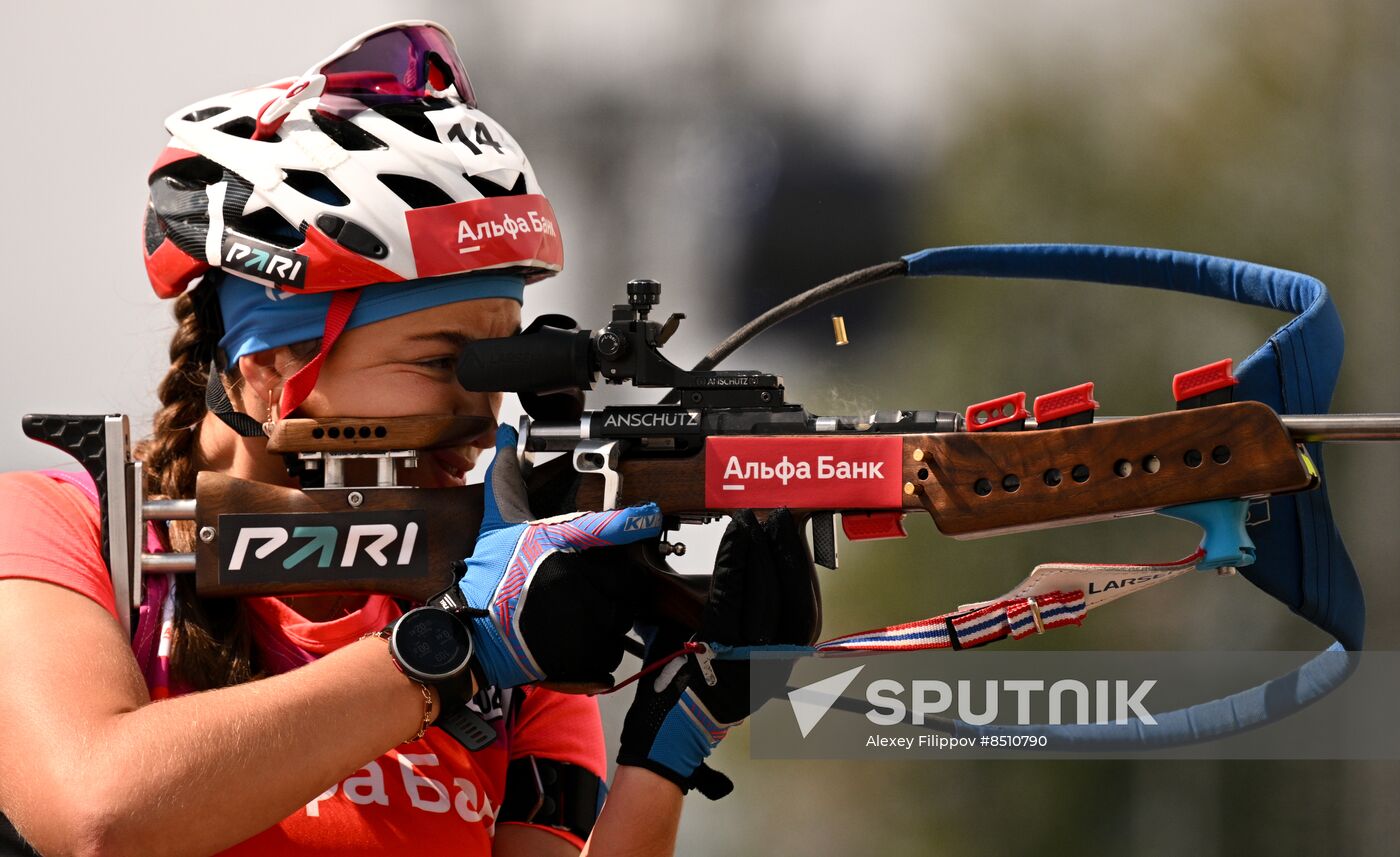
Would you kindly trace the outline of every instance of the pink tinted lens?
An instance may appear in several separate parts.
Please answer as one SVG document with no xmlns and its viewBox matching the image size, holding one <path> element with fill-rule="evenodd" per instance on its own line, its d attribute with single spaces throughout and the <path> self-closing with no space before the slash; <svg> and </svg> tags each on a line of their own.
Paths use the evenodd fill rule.
<svg viewBox="0 0 1400 857">
<path fill-rule="evenodd" d="M 453 85 L 462 101 L 473 108 L 477 105 L 469 80 L 449 39 L 438 29 L 419 26 L 390 30 L 374 34 L 353 51 L 326 64 L 321 70 L 327 79 L 325 94 L 346 96 L 370 104 L 429 97 L 429 87 L 438 94 Z"/>
</svg>

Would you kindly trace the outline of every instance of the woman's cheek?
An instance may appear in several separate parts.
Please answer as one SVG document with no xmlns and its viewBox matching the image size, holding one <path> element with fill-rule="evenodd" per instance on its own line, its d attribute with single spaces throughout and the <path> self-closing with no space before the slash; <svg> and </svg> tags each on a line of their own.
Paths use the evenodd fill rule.
<svg viewBox="0 0 1400 857">
<path fill-rule="evenodd" d="M 384 417 L 441 414 L 467 414 L 498 417 L 503 401 L 503 393 L 466 392 L 457 382 L 453 373 L 429 373 L 413 368 L 384 367 L 380 370 L 363 371 L 349 375 L 323 376 L 301 410 L 308 416 L 380 416 Z"/>
<path fill-rule="evenodd" d="M 319 385 L 312 397 L 317 399 L 314 412 L 307 408 L 308 412 L 321 416 L 374 416 L 387 417 L 442 413 L 449 412 L 450 394 L 444 392 L 449 385 L 432 381 L 414 373 L 386 374 L 376 377 L 365 377 L 356 382 L 346 379 L 332 385 Z M 308 406 L 312 406 L 312 400 L 308 399 Z"/>
<path fill-rule="evenodd" d="M 416 383 L 404 383 L 396 386 L 392 394 L 395 408 L 401 413 L 428 414 L 446 414 L 490 416 L 494 420 L 499 414 L 503 401 L 503 394 L 464 391 L 454 378 L 449 382 L 433 381 L 419 378 Z"/>
</svg>

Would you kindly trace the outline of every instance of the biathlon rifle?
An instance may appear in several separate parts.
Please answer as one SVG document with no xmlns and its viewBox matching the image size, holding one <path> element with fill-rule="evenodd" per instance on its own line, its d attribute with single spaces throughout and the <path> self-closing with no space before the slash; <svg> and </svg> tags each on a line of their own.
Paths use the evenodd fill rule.
<svg viewBox="0 0 1400 857">
<path fill-rule="evenodd" d="M 1199 549 L 1182 562 L 1153 566 L 1042 566 L 1010 594 L 919 623 L 839 638 L 813 651 L 963 647 L 1070 623 L 1121 593 L 1088 582 L 1124 579 L 1156 583 L 1192 569 L 1241 570 L 1255 583 L 1353 649 L 1361 645 L 1360 589 L 1327 509 L 1317 442 L 1400 439 L 1400 415 L 1326 415 L 1340 360 L 1340 325 L 1323 284 L 1305 275 L 1235 261 L 1158 250 L 1070 245 L 1006 245 L 929 250 L 838 278 L 777 306 L 737 332 L 688 371 L 661 354 L 684 315 L 653 321 L 661 286 L 652 280 L 633 280 L 605 327 L 583 331 L 563 315 L 538 317 L 520 336 L 471 343 L 459 364 L 458 379 L 469 390 L 517 392 L 529 415 L 521 420 L 518 449 L 538 513 L 610 509 L 647 501 L 659 503 L 666 533 L 738 510 L 787 508 L 811 523 L 813 559 L 829 569 L 837 566 L 836 517 L 848 541 L 901 537 L 906 514 L 925 512 L 943 534 L 965 539 L 1153 513 L 1197 522 L 1206 533 Z M 1176 410 L 1136 417 L 1098 417 L 1091 383 L 1036 397 L 1028 412 L 1023 392 L 956 410 L 890 410 L 850 417 L 817 416 L 787 399 L 780 375 L 712 367 L 760 332 L 822 300 L 893 277 L 935 274 L 1094 281 L 1186 291 L 1281 309 L 1295 316 L 1235 373 L 1229 359 L 1175 376 Z M 200 472 L 195 500 L 152 500 L 142 494 L 141 463 L 131 459 L 126 416 L 25 416 L 24 433 L 72 453 L 95 479 L 101 499 L 103 548 L 119 603 L 140 604 L 143 574 L 192 572 L 204 597 L 367 591 L 424 601 L 446 589 L 474 543 L 482 508 L 481 486 L 422 488 L 400 486 L 399 475 L 431 450 L 480 434 L 490 423 L 471 417 L 288 419 L 277 424 L 267 443 L 301 479 L 302 491 Z M 660 617 L 698 628 L 706 579 L 670 572 L 665 558 L 685 548 L 666 538 L 637 548 L 652 572 L 641 585 Z M 582 393 L 599 382 L 671 390 L 658 404 L 584 409 Z M 192 555 L 145 551 L 147 521 L 193 519 L 199 545 Z M 376 462 L 377 485 L 345 485 L 344 468 L 351 458 Z M 543 453 L 563 454 L 535 466 Z"/>
</svg>

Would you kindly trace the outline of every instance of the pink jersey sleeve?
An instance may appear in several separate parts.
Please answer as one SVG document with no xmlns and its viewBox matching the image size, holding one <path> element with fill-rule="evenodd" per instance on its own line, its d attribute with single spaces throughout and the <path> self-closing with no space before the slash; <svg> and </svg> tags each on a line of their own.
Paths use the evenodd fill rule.
<svg viewBox="0 0 1400 857">
<path fill-rule="evenodd" d="M 116 619 L 115 596 L 101 553 L 100 524 L 96 507 L 80 488 L 34 472 L 0 473 L 0 578 L 23 578 L 53 583 L 88 597 L 102 606 Z"/>
<path fill-rule="evenodd" d="M 580 766 L 606 781 L 607 761 L 600 711 L 596 698 L 579 694 L 567 694 L 533 686 L 526 690 L 510 736 L 510 756 L 512 760 L 529 756 L 543 757 Z M 570 833 L 549 826 L 527 825 L 562 837 L 581 849 L 584 844 L 582 840 Z"/>
<path fill-rule="evenodd" d="M 590 696 L 579 694 L 567 694 L 538 687 L 528 688 L 517 715 L 510 739 L 510 756 L 512 760 L 528 756 L 541 756 L 581 766 L 602 778 L 606 777 L 607 764 L 602 726 L 597 700 Z"/>
</svg>

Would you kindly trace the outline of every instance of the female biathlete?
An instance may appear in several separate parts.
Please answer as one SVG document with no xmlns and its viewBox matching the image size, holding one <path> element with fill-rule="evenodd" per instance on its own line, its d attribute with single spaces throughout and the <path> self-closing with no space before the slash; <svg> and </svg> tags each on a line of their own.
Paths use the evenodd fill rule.
<svg viewBox="0 0 1400 857">
<path fill-rule="evenodd" d="M 100 547 L 99 517 L 91 481 L 57 472 L 3 474 L 0 486 L 0 850 L 47 854 L 605 854 L 671 854 L 684 791 L 724 792 L 726 782 L 703 762 L 731 725 L 751 713 L 747 673 L 740 663 L 717 663 L 718 682 L 705 682 L 692 658 L 643 679 L 626 719 L 611 790 L 595 700 L 539 685 L 608 683 L 634 623 L 626 567 L 592 558 L 590 548 L 657 535 L 655 505 L 532 522 L 514 452 L 514 431 L 503 428 L 418 460 L 416 485 L 456 487 L 495 437 L 485 521 L 464 575 L 441 603 L 411 611 L 385 595 L 201 599 L 189 575 L 149 576 L 132 634 L 124 631 Z M 278 485 L 298 486 L 265 434 L 288 415 L 378 417 L 455 414 L 495 418 L 502 396 L 464 391 L 453 369 L 470 341 L 517 333 L 525 285 L 562 269 L 562 247 L 552 211 L 519 144 L 480 110 L 449 35 L 432 23 L 402 21 L 355 38 L 300 78 L 222 95 L 181 110 L 166 122 L 173 139 L 151 171 L 143 245 L 156 294 L 173 300 L 177 325 L 152 436 L 138 447 L 150 495 L 188 499 L 202 470 Z M 776 514 L 761 525 L 748 513 L 736 517 L 721 546 L 703 638 L 733 643 L 790 642 L 810 636 L 810 620 L 783 608 L 789 587 L 805 587 L 810 561 L 788 516 Z M 149 550 L 191 551 L 196 537 L 189 521 L 149 530 Z M 650 633 L 652 661 L 678 649 L 687 635 L 665 628 Z M 415 639 L 447 669 L 427 669 L 390 639 Z"/>
</svg>

